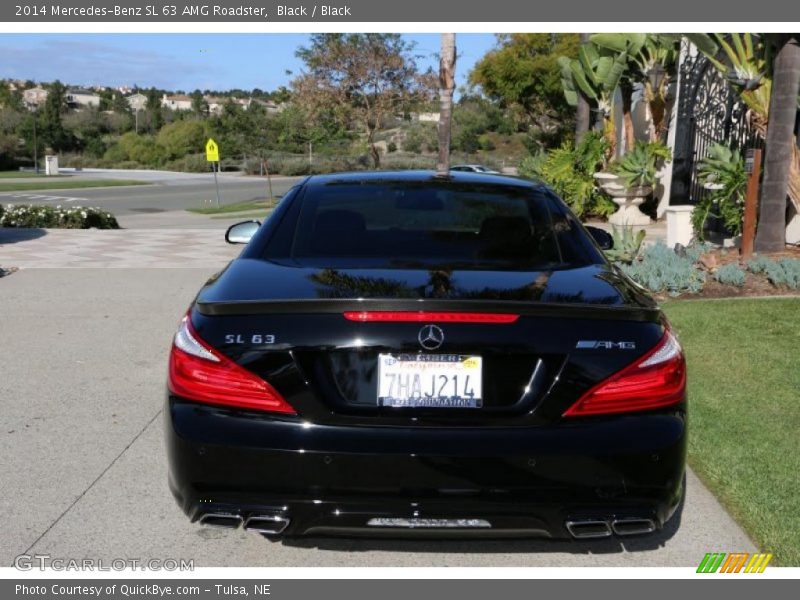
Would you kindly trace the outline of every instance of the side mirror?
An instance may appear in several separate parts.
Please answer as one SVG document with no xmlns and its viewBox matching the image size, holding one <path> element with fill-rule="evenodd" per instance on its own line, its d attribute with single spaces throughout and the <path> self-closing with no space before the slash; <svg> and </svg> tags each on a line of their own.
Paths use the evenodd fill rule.
<svg viewBox="0 0 800 600">
<path fill-rule="evenodd" d="M 602 250 L 609 250 L 613 248 L 613 236 L 604 230 L 593 226 L 587 226 L 585 227 L 594 240 Z"/>
<path fill-rule="evenodd" d="M 261 225 L 260 221 L 255 220 L 251 220 L 234 224 L 227 229 L 225 236 L 226 242 L 230 244 L 247 244 L 258 230 Z"/>
</svg>

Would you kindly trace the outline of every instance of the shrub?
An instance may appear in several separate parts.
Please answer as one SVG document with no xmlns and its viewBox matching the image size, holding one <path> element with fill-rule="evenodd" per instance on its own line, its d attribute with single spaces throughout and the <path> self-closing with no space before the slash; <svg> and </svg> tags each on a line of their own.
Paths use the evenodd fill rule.
<svg viewBox="0 0 800 600">
<path fill-rule="evenodd" d="M 547 153 L 540 153 L 525 158 L 519 166 L 519 174 L 524 177 L 540 180 L 550 186 L 570 207 L 578 217 L 588 214 L 606 216 L 614 212 L 617 206 L 598 192 L 593 175 L 602 163 L 608 146 L 605 140 L 599 133 L 589 132 L 578 145 L 568 142 L 558 148 Z"/>
<path fill-rule="evenodd" d="M 784 259 L 777 262 L 772 262 L 765 267 L 765 273 L 768 279 L 776 286 L 786 286 L 792 289 L 798 289 L 800 286 L 800 260 L 794 259 Z"/>
<path fill-rule="evenodd" d="M 156 144 L 162 148 L 166 159 L 175 159 L 202 151 L 208 138 L 208 132 L 206 122 L 192 119 L 173 122 L 164 126 L 158 133 L 156 137 Z"/>
<path fill-rule="evenodd" d="M 629 265 L 621 264 L 620 268 L 634 281 L 653 292 L 667 292 L 671 295 L 676 296 L 686 292 L 697 293 L 701 291 L 705 282 L 706 274 L 695 267 L 692 260 L 687 257 L 682 257 L 660 242 L 645 249 L 640 260 L 636 261 Z"/>
<path fill-rule="evenodd" d="M 702 255 L 712 250 L 713 246 L 707 242 L 703 241 L 690 244 L 690 245 L 685 248 L 685 255 L 692 263 L 696 263 Z"/>
<path fill-rule="evenodd" d="M 755 274 L 760 274 L 765 272 L 767 268 L 775 262 L 765 257 L 756 256 L 748 261 L 746 266 L 749 271 Z"/>
<path fill-rule="evenodd" d="M 397 151 L 397 144 L 392 141 L 387 144 L 387 152 L 389 153 L 393 153 Z"/>
<path fill-rule="evenodd" d="M 744 197 L 747 181 L 747 175 L 743 158 L 738 151 L 733 150 L 722 144 L 714 144 L 709 148 L 708 155 L 699 162 L 698 177 L 706 184 L 714 184 L 720 189 L 713 189 L 706 193 L 692 213 L 692 225 L 698 239 L 703 239 L 705 222 L 710 215 L 721 218 L 726 228 L 734 236 L 741 234 L 743 217 Z"/>
<path fill-rule="evenodd" d="M 115 218 L 110 212 L 97 208 L 74 206 L 66 208 L 41 205 L 8 205 L 0 216 L 0 227 L 31 228 L 58 228 L 81 229 L 95 228 L 100 229 L 119 229 L 119 224 Z"/>
<path fill-rule="evenodd" d="M 745 271 L 735 264 L 727 264 L 718 268 L 714 276 L 719 283 L 727 285 L 733 285 L 741 288 L 745 282 Z"/>
</svg>

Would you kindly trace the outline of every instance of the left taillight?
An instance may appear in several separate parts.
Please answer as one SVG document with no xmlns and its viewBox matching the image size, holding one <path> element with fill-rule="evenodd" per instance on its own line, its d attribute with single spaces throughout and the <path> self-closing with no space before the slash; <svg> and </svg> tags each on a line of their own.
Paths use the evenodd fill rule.
<svg viewBox="0 0 800 600">
<path fill-rule="evenodd" d="M 169 360 L 168 387 L 172 393 L 183 398 L 204 403 L 285 414 L 296 414 L 295 410 L 286 401 L 271 385 L 253 373 L 240 366 L 214 349 L 200 338 L 194 329 L 188 315 L 183 318 L 173 341 Z"/>
<path fill-rule="evenodd" d="M 657 345 L 638 360 L 604 380 L 589 390 L 573 405 L 564 413 L 564 417 L 575 417 L 633 412 L 668 407 L 679 403 L 685 399 L 686 373 L 686 365 L 681 347 L 674 335 L 668 329 Z"/>
</svg>

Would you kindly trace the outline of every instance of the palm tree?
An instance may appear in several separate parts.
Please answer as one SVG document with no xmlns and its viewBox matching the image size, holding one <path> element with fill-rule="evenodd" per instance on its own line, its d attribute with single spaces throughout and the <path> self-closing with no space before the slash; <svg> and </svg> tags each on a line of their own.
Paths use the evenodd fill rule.
<svg viewBox="0 0 800 600">
<path fill-rule="evenodd" d="M 765 167 L 761 191 L 758 228 L 754 249 L 761 252 L 778 251 L 784 249 L 786 224 L 785 220 L 786 200 L 793 163 L 796 171 L 798 164 L 798 155 L 794 134 L 797 110 L 798 94 L 800 87 L 800 34 L 782 35 L 777 41 L 778 50 L 773 63 L 773 78 L 769 109 L 769 118 L 766 135 Z"/>
<path fill-rule="evenodd" d="M 585 133 L 589 130 L 591 123 L 591 110 L 588 99 L 580 90 L 577 90 L 577 98 L 575 131 L 576 143 L 578 143 L 582 140 Z M 580 33 L 580 40 L 582 45 L 589 43 L 589 33 Z"/>
<path fill-rule="evenodd" d="M 448 175 L 450 167 L 450 146 L 454 89 L 455 85 L 455 70 L 456 56 L 455 33 L 442 33 L 441 38 L 441 48 L 439 78 L 440 116 L 438 127 L 438 155 L 437 172 L 441 175 Z"/>
</svg>

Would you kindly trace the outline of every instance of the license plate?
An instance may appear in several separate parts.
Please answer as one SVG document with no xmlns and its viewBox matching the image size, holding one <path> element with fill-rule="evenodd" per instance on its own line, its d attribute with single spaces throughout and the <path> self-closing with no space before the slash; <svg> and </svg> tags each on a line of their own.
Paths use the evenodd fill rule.
<svg viewBox="0 0 800 600">
<path fill-rule="evenodd" d="M 397 354 L 379 354 L 378 361 L 379 367 L 378 372 L 379 378 L 377 400 L 379 406 L 429 408 L 481 408 L 483 404 L 482 393 L 482 358 L 478 356 L 453 355 Z"/>
</svg>

